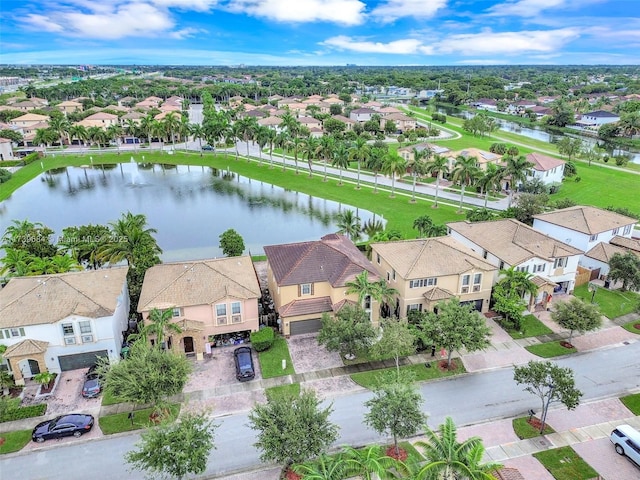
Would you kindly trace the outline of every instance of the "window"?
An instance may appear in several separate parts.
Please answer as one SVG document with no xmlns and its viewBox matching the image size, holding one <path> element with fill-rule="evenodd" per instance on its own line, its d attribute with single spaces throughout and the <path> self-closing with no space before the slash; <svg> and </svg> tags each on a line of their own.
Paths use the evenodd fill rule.
<svg viewBox="0 0 640 480">
<path fill-rule="evenodd" d="M 595 235 L 591 235 L 589 239 L 590 242 L 596 241 L 598 238 L 598 234 L 593 234 Z"/>
<path fill-rule="evenodd" d="M 311 295 L 312 293 L 312 285 L 309 283 L 305 284 L 302 284 L 300 287 L 300 294 L 303 295 Z"/>
<path fill-rule="evenodd" d="M 461 293 L 469 293 L 470 275 L 466 275 L 462 276 L 462 282 Z"/>
<path fill-rule="evenodd" d="M 216 315 L 219 317 L 228 315 L 227 314 L 226 304 L 217 304 L 216 307 Z"/>
<path fill-rule="evenodd" d="M 371 307 L 371 297 L 370 295 L 366 295 L 364 299 L 364 309 L 370 309 Z"/>
<path fill-rule="evenodd" d="M 241 303 L 239 302 L 233 302 L 231 305 L 231 311 L 232 315 L 239 314 L 241 313 Z"/>
<path fill-rule="evenodd" d="M 392 270 L 392 277 L 395 282 L 396 279 L 396 271 L 394 270 Z"/>
<path fill-rule="evenodd" d="M 554 268 L 561 268 L 567 265 L 567 259 L 566 257 L 562 257 L 560 258 L 556 258 L 554 261 Z"/>
<path fill-rule="evenodd" d="M 91 325 L 90 321 L 81 321 L 79 322 L 79 326 L 81 337 L 81 339 L 83 343 L 91 343 L 94 341 L 92 333 Z"/>
<path fill-rule="evenodd" d="M 474 274 L 473 285 L 473 292 L 479 292 L 481 289 L 482 278 L 482 274 L 480 273 L 476 273 L 478 274 Z"/>
<path fill-rule="evenodd" d="M 483 250 L 482 258 L 483 257 L 485 259 L 487 259 L 488 253 L 486 250 Z"/>
<path fill-rule="evenodd" d="M 409 285 L 410 288 L 419 288 L 423 287 L 436 286 L 437 284 L 437 278 L 435 277 L 429 277 L 431 278 L 418 279 L 414 280 L 410 280 Z"/>
<path fill-rule="evenodd" d="M 529 271 L 529 267 L 527 264 L 526 266 L 522 266 L 516 267 L 516 271 L 523 272 L 527 272 Z"/>
<path fill-rule="evenodd" d="M 616 234 L 617 236 L 619 232 L 619 228 L 615 228 L 612 233 L 615 237 Z"/>
<path fill-rule="evenodd" d="M 387 272 L 386 279 L 387 277 L 387 281 L 390 281 L 391 277 L 390 272 Z"/>
<path fill-rule="evenodd" d="M 13 337 L 18 337 L 25 336 L 24 328 L 11 328 L 10 331 L 10 336 Z M 7 338 L 9 338 L 9 335 L 7 335 Z"/>
<path fill-rule="evenodd" d="M 181 309 L 179 308 L 173 308 L 172 312 L 172 316 L 174 317 L 178 317 L 181 316 Z"/>
<path fill-rule="evenodd" d="M 73 324 L 69 323 L 64 323 L 66 324 L 62 324 L 63 335 L 65 336 L 74 335 L 74 331 Z"/>
<path fill-rule="evenodd" d="M 500 270 L 504 269 L 505 265 L 504 261 L 500 261 L 499 264 L 499 268 Z"/>
<path fill-rule="evenodd" d="M 422 311 L 422 304 L 411 304 L 407 305 L 407 315 L 412 311 Z"/>
<path fill-rule="evenodd" d="M 544 272 L 545 270 L 546 265 L 543 263 L 544 264 L 539 264 L 534 266 L 534 272 Z"/>
<path fill-rule="evenodd" d="M 377 254 L 376 257 L 377 263 L 380 264 L 381 264 L 381 258 L 379 254 Z"/>
<path fill-rule="evenodd" d="M 628 225 L 626 226 L 625 226 L 623 231 L 623 235 L 628 235 L 631 231 L 632 225 Z"/>
</svg>

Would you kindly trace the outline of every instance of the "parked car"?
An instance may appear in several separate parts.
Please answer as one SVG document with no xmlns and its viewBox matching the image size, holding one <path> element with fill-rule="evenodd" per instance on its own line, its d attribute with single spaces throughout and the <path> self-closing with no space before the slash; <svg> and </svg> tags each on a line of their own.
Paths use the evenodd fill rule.
<svg viewBox="0 0 640 480">
<path fill-rule="evenodd" d="M 39 443 L 49 439 L 58 438 L 69 436 L 79 437 L 84 434 L 89 432 L 92 428 L 94 424 L 94 418 L 92 415 L 80 414 L 68 414 L 40 423 L 33 429 L 32 436 L 32 440 Z"/>
<path fill-rule="evenodd" d="M 628 425 L 618 425 L 612 432 L 610 436 L 610 440 L 613 444 L 617 453 L 628 458 L 640 467 L 640 433 L 632 427 Z"/>
<path fill-rule="evenodd" d="M 240 381 L 247 381 L 251 380 L 255 377 L 255 373 L 251 350 L 250 347 L 243 346 L 234 350 L 234 356 L 236 372 L 236 378 Z"/>
<path fill-rule="evenodd" d="M 82 396 L 86 398 L 94 398 L 98 396 L 101 392 L 101 385 L 99 376 L 97 372 L 97 365 L 93 364 L 88 370 L 85 375 L 85 380 L 82 389 Z"/>
<path fill-rule="evenodd" d="M 203 151 L 213 151 L 213 147 L 210 145 L 204 145 L 202 148 Z"/>
</svg>

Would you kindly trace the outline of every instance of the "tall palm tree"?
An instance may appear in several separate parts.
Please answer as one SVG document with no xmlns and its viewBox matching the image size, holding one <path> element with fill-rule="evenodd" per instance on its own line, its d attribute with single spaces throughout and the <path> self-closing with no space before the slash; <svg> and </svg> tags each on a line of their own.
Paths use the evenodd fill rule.
<svg viewBox="0 0 640 480">
<path fill-rule="evenodd" d="M 175 139 L 176 135 L 179 131 L 181 122 L 178 114 L 174 112 L 169 112 L 164 118 L 162 122 L 164 129 L 172 143 L 173 150 L 175 150 Z"/>
<path fill-rule="evenodd" d="M 167 133 L 164 122 L 154 119 L 151 124 L 151 128 L 150 132 L 151 136 L 157 138 L 160 142 L 160 151 L 163 152 L 165 137 Z"/>
<path fill-rule="evenodd" d="M 313 171 L 312 170 L 313 160 L 317 158 L 318 152 L 320 145 L 320 140 L 317 138 L 310 135 L 306 139 L 304 145 L 304 154 L 306 155 L 309 169 L 309 176 L 311 179 Z"/>
<path fill-rule="evenodd" d="M 506 161 L 505 176 L 511 176 L 511 182 L 509 194 L 509 201 L 508 206 L 510 207 L 512 203 L 513 193 L 516 189 L 518 185 L 526 181 L 528 170 L 533 167 L 533 163 L 529 162 L 525 155 L 520 155 L 516 156 L 506 156 L 502 159 Z"/>
<path fill-rule="evenodd" d="M 282 164 L 282 168 L 284 173 L 286 166 L 286 160 L 285 156 L 287 147 L 289 143 L 289 134 L 286 130 L 282 130 L 278 132 L 274 141 L 274 145 L 278 148 L 281 148 Z"/>
<path fill-rule="evenodd" d="M 388 152 L 384 158 L 382 169 L 383 173 L 390 176 L 392 181 L 391 198 L 395 198 L 395 179 L 397 175 L 401 175 L 406 172 L 406 163 L 404 159 L 395 152 Z"/>
<path fill-rule="evenodd" d="M 388 150 L 381 148 L 373 147 L 371 151 L 370 155 L 365 166 L 373 172 L 374 176 L 374 189 L 373 193 L 378 194 L 378 175 L 382 169 L 384 161 L 384 157 Z"/>
<path fill-rule="evenodd" d="M 357 184 L 356 189 L 360 189 L 360 176 L 361 164 L 366 163 L 370 155 L 371 147 L 367 144 L 367 140 L 362 137 L 358 137 L 355 142 L 350 149 L 349 160 L 357 160 Z"/>
<path fill-rule="evenodd" d="M 173 308 L 162 310 L 155 308 L 150 311 L 148 318 L 148 323 L 144 325 L 145 334 L 147 337 L 155 335 L 157 341 L 156 346 L 159 348 L 164 348 L 163 341 L 166 334 L 174 333 L 178 334 L 183 332 L 179 325 L 171 322 L 173 315 Z"/>
<path fill-rule="evenodd" d="M 381 317 L 388 317 L 390 313 L 389 304 L 392 303 L 395 298 L 398 294 L 398 290 L 394 288 L 389 286 L 385 280 L 381 277 L 374 285 L 374 289 L 373 298 L 379 302 L 380 306 L 380 313 Z"/>
<path fill-rule="evenodd" d="M 82 146 L 85 146 L 85 143 L 88 139 L 87 129 L 83 125 L 79 124 L 74 124 L 69 127 L 69 135 L 72 142 L 75 139 L 79 141 Z"/>
<path fill-rule="evenodd" d="M 317 155 L 324 160 L 324 173 L 323 182 L 327 182 L 327 165 L 329 161 L 333 156 L 333 152 L 335 148 L 336 144 L 336 140 L 334 136 L 330 135 L 323 135 L 320 140 L 320 143 L 317 148 Z"/>
<path fill-rule="evenodd" d="M 275 145 L 277 134 L 275 130 L 271 128 L 267 128 L 265 135 L 266 135 L 267 139 L 267 143 L 269 147 L 269 157 L 270 159 L 269 164 L 269 168 L 273 168 L 273 150 Z"/>
<path fill-rule="evenodd" d="M 152 115 L 148 114 L 140 120 L 139 126 L 142 134 L 147 137 L 148 144 L 150 148 L 151 143 L 151 139 L 154 121 L 155 121 Z"/>
<path fill-rule="evenodd" d="M 66 117 L 62 116 L 55 116 L 51 118 L 49 124 L 49 128 L 57 134 L 61 149 L 64 145 L 64 138 L 68 136 L 70 124 Z"/>
<path fill-rule="evenodd" d="M 361 228 L 360 219 L 354 212 L 353 210 L 348 209 L 340 212 L 336 215 L 337 221 L 338 233 L 346 235 L 353 241 L 357 241 L 360 237 Z"/>
<path fill-rule="evenodd" d="M 108 126 L 106 130 L 107 135 L 110 141 L 115 140 L 117 147 L 117 151 L 120 155 L 120 138 L 122 134 L 123 130 L 120 124 L 116 123 Z"/>
<path fill-rule="evenodd" d="M 333 153 L 332 166 L 339 168 L 339 181 L 338 185 L 340 186 L 343 184 L 342 179 L 342 174 L 344 169 L 348 169 L 349 163 L 349 149 L 345 143 L 346 142 L 339 142 L 336 147 Z"/>
<path fill-rule="evenodd" d="M 456 159 L 452 173 L 454 182 L 459 182 L 461 186 L 461 191 L 460 202 L 458 211 L 462 212 L 462 205 L 464 197 L 465 188 L 473 183 L 478 176 L 479 172 L 479 168 L 477 166 L 477 159 L 471 156 L 469 157 L 462 155 L 458 155 Z"/>
<path fill-rule="evenodd" d="M 45 157 L 47 152 L 47 148 L 51 146 L 51 144 L 57 140 L 57 134 L 52 130 L 48 128 L 41 129 L 37 129 L 34 137 L 32 141 L 34 145 L 42 146 L 44 151 Z"/>
<path fill-rule="evenodd" d="M 247 157 L 247 161 L 250 161 L 249 147 L 249 143 L 255 139 L 257 131 L 259 126 L 255 117 L 249 117 L 247 116 L 235 122 L 238 126 L 238 133 L 240 133 L 240 137 L 246 144 Z"/>
<path fill-rule="evenodd" d="M 426 461 L 423 465 L 416 465 L 415 480 L 428 480 L 432 479 L 445 480 L 456 480 L 460 479 L 473 480 L 496 480 L 491 473 L 503 466 L 495 462 L 482 463 L 483 456 L 485 451 L 482 441 L 479 437 L 472 437 L 462 442 L 458 442 L 456 427 L 452 419 L 447 417 L 444 424 L 439 425 L 438 432 L 427 429 L 424 441 L 419 441 L 414 444 L 418 449 L 422 450 L 422 454 Z"/>
<path fill-rule="evenodd" d="M 407 166 L 411 171 L 413 182 L 411 204 L 416 202 L 415 196 L 417 177 L 426 173 L 426 162 L 431 154 L 431 150 L 428 148 L 418 150 L 415 146 L 412 150 L 412 156 L 407 163 Z"/>
<path fill-rule="evenodd" d="M 147 228 L 146 216 L 142 214 L 133 214 L 128 212 L 115 222 L 109 222 L 112 233 L 111 237 L 113 240 L 106 243 L 100 248 L 97 257 L 101 260 L 113 264 L 125 260 L 130 267 L 134 267 L 140 255 L 155 256 L 162 252 L 153 235 L 158 232 L 155 229 Z"/>
<path fill-rule="evenodd" d="M 203 154 L 202 145 L 202 139 L 205 138 L 206 134 L 204 127 L 201 124 L 195 123 L 190 125 L 189 130 L 190 135 L 192 136 L 194 140 L 198 140 L 199 144 L 200 156 L 204 155 Z"/>
<path fill-rule="evenodd" d="M 205 133 L 204 137 L 213 148 L 214 154 L 215 155 L 217 143 L 223 140 L 226 140 L 233 136 L 234 132 L 229 121 L 229 117 L 223 113 L 214 111 L 211 115 L 208 115 L 203 124 L 203 128 Z M 234 138 L 234 144 L 235 142 L 235 136 Z"/>
<path fill-rule="evenodd" d="M 269 143 L 270 133 L 272 130 L 266 126 L 258 125 L 255 132 L 255 140 L 259 148 L 259 155 L 260 163 L 262 163 L 262 151 L 267 144 Z"/>
<path fill-rule="evenodd" d="M 368 277 L 369 273 L 367 270 L 363 270 L 360 274 L 356 275 L 353 281 L 346 282 L 345 285 L 347 288 L 346 294 L 356 294 L 358 297 L 358 303 L 363 308 L 366 297 L 375 298 L 375 295 L 377 295 L 378 287 L 375 282 L 371 282 Z"/>
<path fill-rule="evenodd" d="M 517 270 L 515 266 L 512 266 L 507 269 L 501 269 L 499 273 L 500 275 L 499 283 L 507 290 L 514 291 L 521 299 L 528 293 L 530 298 L 529 303 L 529 308 L 530 308 L 538 292 L 538 286 L 531 280 L 534 276 L 533 274 L 525 271 Z"/>
<path fill-rule="evenodd" d="M 494 190 L 499 189 L 504 178 L 505 174 L 505 169 L 493 163 L 489 163 L 484 171 L 477 181 L 478 186 L 481 188 L 481 192 L 484 192 L 485 199 L 484 208 L 487 208 L 489 193 Z"/>
<path fill-rule="evenodd" d="M 292 149 L 294 154 L 295 172 L 296 175 L 299 175 L 298 156 L 301 148 L 304 143 L 304 141 L 298 134 L 294 134 L 290 132 L 290 134 L 288 138 L 287 149 Z"/>
</svg>

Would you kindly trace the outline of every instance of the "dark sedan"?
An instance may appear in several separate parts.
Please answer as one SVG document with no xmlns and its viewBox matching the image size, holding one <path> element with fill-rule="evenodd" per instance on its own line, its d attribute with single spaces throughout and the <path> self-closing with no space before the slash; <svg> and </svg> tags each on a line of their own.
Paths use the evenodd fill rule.
<svg viewBox="0 0 640 480">
<path fill-rule="evenodd" d="M 39 443 L 44 442 L 45 440 L 70 436 L 79 437 L 85 433 L 88 433 L 92 428 L 94 424 L 94 416 L 83 414 L 70 414 L 57 417 L 51 420 L 40 423 L 34 429 L 32 433 L 32 440 Z"/>
<path fill-rule="evenodd" d="M 247 381 L 252 380 L 255 376 L 253 361 L 250 347 L 240 347 L 234 350 L 234 355 L 237 381 Z"/>
<path fill-rule="evenodd" d="M 82 396 L 86 398 L 94 398 L 98 396 L 101 392 L 101 388 L 100 379 L 97 370 L 97 364 L 90 367 L 85 375 L 85 381 L 82 388 Z"/>
</svg>

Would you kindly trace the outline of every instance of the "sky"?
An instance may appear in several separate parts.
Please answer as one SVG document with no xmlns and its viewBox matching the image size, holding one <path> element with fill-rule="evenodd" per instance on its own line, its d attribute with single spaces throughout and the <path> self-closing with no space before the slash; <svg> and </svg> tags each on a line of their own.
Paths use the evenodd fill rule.
<svg viewBox="0 0 640 480">
<path fill-rule="evenodd" d="M 524 64 L 577 65 L 640 65 L 640 0 L 231 0 L 2 0 L 0 7 L 0 64 L 228 65 L 310 66 L 354 65 L 520 65 Z"/>
</svg>

